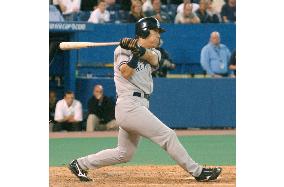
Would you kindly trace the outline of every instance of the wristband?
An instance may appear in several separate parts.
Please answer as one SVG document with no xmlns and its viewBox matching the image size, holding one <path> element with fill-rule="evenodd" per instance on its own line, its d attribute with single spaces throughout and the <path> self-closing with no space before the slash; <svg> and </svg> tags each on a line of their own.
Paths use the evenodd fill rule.
<svg viewBox="0 0 284 187">
<path fill-rule="evenodd" d="M 138 64 L 139 56 L 135 54 L 133 54 L 133 56 L 131 60 L 127 63 L 128 66 L 134 69 L 137 68 Z"/>
</svg>

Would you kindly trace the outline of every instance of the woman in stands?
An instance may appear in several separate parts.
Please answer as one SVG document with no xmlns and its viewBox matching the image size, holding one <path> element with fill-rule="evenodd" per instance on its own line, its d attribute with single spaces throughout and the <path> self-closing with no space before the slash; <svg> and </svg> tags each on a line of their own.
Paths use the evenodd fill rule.
<svg viewBox="0 0 284 187">
<path fill-rule="evenodd" d="M 128 22 L 131 23 L 135 23 L 140 19 L 144 17 L 144 15 L 142 9 L 142 2 L 139 0 L 136 0 L 132 1 L 131 9 L 130 13 L 128 17 Z"/>
</svg>

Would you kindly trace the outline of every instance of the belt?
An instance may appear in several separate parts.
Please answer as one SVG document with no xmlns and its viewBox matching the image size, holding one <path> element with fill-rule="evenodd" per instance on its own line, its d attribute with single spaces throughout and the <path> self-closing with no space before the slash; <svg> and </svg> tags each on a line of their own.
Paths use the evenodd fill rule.
<svg viewBox="0 0 284 187">
<path fill-rule="evenodd" d="M 141 97 L 145 96 L 143 97 L 148 100 L 150 99 L 150 94 L 145 94 L 144 92 L 143 96 L 141 93 L 137 92 L 133 92 L 133 96 Z"/>
</svg>

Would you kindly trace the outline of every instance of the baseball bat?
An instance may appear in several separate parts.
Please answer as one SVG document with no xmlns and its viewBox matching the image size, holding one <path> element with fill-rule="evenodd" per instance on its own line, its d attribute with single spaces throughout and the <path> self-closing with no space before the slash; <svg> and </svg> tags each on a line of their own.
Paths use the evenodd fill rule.
<svg viewBox="0 0 284 187">
<path fill-rule="evenodd" d="M 119 42 L 103 42 L 105 43 L 101 42 L 99 43 L 97 42 L 62 42 L 59 44 L 59 48 L 62 50 L 68 50 L 77 49 L 93 47 L 108 46 L 119 45 Z"/>
</svg>

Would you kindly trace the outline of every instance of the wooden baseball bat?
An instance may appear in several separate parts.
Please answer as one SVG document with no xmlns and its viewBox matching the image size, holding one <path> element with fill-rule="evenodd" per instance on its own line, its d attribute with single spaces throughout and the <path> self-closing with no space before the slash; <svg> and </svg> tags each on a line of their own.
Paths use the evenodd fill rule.
<svg viewBox="0 0 284 187">
<path fill-rule="evenodd" d="M 63 50 L 68 50 L 77 49 L 93 47 L 108 46 L 119 45 L 119 42 L 103 42 L 105 43 L 101 42 L 99 43 L 97 42 L 61 42 L 59 46 L 60 49 Z"/>
</svg>

